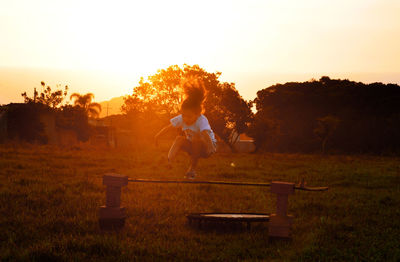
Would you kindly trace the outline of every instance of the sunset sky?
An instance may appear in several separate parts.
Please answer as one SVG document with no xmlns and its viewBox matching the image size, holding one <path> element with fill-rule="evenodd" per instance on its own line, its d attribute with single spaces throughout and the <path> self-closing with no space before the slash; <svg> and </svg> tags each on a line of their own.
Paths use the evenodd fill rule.
<svg viewBox="0 0 400 262">
<path fill-rule="evenodd" d="M 159 69 L 175 64 L 198 64 L 209 72 L 222 71 L 221 80 L 236 83 L 238 89 L 245 99 L 254 99 L 256 91 L 278 82 L 304 81 L 324 75 L 366 82 L 400 83 L 400 0 L 305 0 L 221 1 L 217 0 L 189 1 L 154 0 L 142 1 L 100 1 L 15 0 L 0 2 L 0 104 L 23 101 L 19 93 L 26 91 L 31 94 L 34 86 L 40 87 L 40 80 L 54 86 L 58 84 L 70 86 L 72 92 L 94 92 L 96 102 L 131 93 L 140 76 L 152 75 Z"/>
</svg>

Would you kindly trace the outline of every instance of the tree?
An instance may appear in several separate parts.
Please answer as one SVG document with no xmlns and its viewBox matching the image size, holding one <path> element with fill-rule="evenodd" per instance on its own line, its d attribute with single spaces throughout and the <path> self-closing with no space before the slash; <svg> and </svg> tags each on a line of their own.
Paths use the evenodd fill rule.
<svg viewBox="0 0 400 262">
<path fill-rule="evenodd" d="M 274 150 L 277 137 L 279 137 L 279 123 L 276 119 L 272 119 L 264 116 L 258 112 L 253 118 L 248 130 L 247 134 L 254 139 L 255 149 L 256 152 L 267 149 L 271 151 Z"/>
<path fill-rule="evenodd" d="M 251 108 L 251 104 L 244 100 L 236 89 L 234 83 L 222 83 L 211 92 L 208 92 L 205 104 L 205 113 L 210 122 L 211 125 L 217 135 L 230 147 L 232 151 L 235 151 L 234 145 L 239 138 L 239 135 L 246 132 L 252 116 Z"/>
<path fill-rule="evenodd" d="M 73 130 L 76 134 L 79 141 L 88 141 L 90 134 L 90 127 L 88 123 L 88 117 L 87 113 L 83 107 L 79 106 L 65 105 L 60 110 L 56 112 L 56 125 L 58 128 L 65 129 Z"/>
<path fill-rule="evenodd" d="M 340 122 L 340 120 L 336 117 L 330 115 L 320 118 L 317 119 L 318 123 L 318 127 L 314 129 L 314 132 L 321 141 L 321 145 L 322 153 L 323 155 L 325 152 L 327 140 L 332 136 L 334 132 L 337 128 Z"/>
<path fill-rule="evenodd" d="M 133 94 L 125 98 L 122 108 L 123 112 L 127 115 L 133 116 L 148 125 L 154 125 L 150 122 L 156 122 L 160 123 L 165 122 L 173 116 L 179 113 L 181 103 L 183 98 L 180 83 L 183 78 L 190 77 L 195 77 L 202 81 L 206 90 L 206 99 L 204 103 L 205 113 L 213 129 L 218 136 L 232 148 L 238 137 L 233 135 L 235 133 L 242 133 L 246 130 L 251 118 L 252 113 L 250 109 L 250 104 L 240 96 L 233 83 L 221 83 L 218 79 L 221 74 L 220 72 L 210 73 L 206 71 L 197 65 L 190 66 L 185 64 L 182 69 L 176 65 L 171 66 L 166 69 L 158 70 L 156 74 L 148 77 L 148 82 L 141 78 L 138 86 L 133 89 Z M 152 128 L 145 128 L 148 130 Z"/>
<path fill-rule="evenodd" d="M 101 111 L 101 105 L 98 103 L 92 102 L 94 95 L 93 93 L 88 93 L 84 95 L 79 94 L 77 93 L 73 93 L 70 97 L 71 100 L 74 100 L 74 105 L 83 108 L 86 113 L 89 117 L 92 117 L 97 118 L 99 115 Z"/>
<path fill-rule="evenodd" d="M 151 112 L 160 115 L 167 115 L 168 118 L 179 111 L 179 106 L 182 101 L 181 90 L 179 84 L 184 73 L 182 69 L 176 65 L 172 65 L 166 69 L 159 69 L 156 74 L 149 76 L 147 82 L 142 77 L 139 82 L 139 85 L 134 88 L 131 96 L 124 98 L 124 104 L 122 107 L 122 111 L 126 113 L 133 111 L 137 112 L 146 113 Z"/>
<path fill-rule="evenodd" d="M 282 152 L 315 152 L 321 149 L 325 152 L 328 142 L 333 150 L 344 152 L 366 152 L 371 153 L 400 152 L 400 89 L 399 85 L 378 83 L 366 84 L 346 80 L 334 79 L 324 76 L 318 81 L 314 80 L 300 83 L 294 82 L 273 85 L 257 92 L 257 97 L 254 101 L 257 110 L 252 127 L 253 131 L 266 129 L 271 124 L 278 123 L 279 131 L 271 137 L 270 132 L 268 141 L 264 141 L 261 132 L 254 138 L 257 145 L 263 145 L 270 150 Z"/>
<path fill-rule="evenodd" d="M 57 90 L 53 92 L 52 91 L 50 86 L 46 86 L 45 82 L 41 81 L 42 90 L 40 94 L 39 94 L 35 87 L 34 90 L 33 98 L 29 97 L 28 96 L 26 92 L 22 93 L 21 96 L 24 97 L 24 102 L 27 103 L 37 103 L 46 105 L 52 108 L 56 108 L 60 106 L 67 95 L 68 90 L 68 86 L 64 86 L 64 91 L 60 89 Z M 56 86 L 59 87 L 59 85 Z"/>
</svg>

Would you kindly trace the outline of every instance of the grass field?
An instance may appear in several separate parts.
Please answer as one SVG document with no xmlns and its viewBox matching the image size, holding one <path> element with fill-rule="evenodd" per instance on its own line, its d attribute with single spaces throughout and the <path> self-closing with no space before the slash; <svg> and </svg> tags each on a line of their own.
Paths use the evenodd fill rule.
<svg viewBox="0 0 400 262">
<path fill-rule="evenodd" d="M 289 198 L 289 213 L 295 216 L 292 241 L 269 241 L 267 235 L 267 226 L 261 223 L 253 225 L 250 231 L 243 227 L 216 229 L 196 229 L 187 224 L 185 214 L 193 212 L 274 212 L 276 195 L 269 193 L 269 188 L 204 185 L 152 184 L 130 184 L 122 191 L 122 205 L 127 207 L 128 216 L 124 230 L 119 233 L 100 232 L 98 225 L 98 208 L 105 203 L 105 189 L 102 183 L 102 175 L 110 171 L 127 175 L 132 178 L 182 179 L 188 160 L 183 154 L 178 157 L 176 164 L 171 170 L 167 168 L 165 158 L 167 147 L 130 150 L 111 150 L 83 148 L 62 149 L 36 146 L 2 146 L 0 152 L 0 261 L 79 261 L 92 260 L 115 261 L 341 261 L 400 261 L 400 157 L 360 156 L 328 156 L 288 154 L 219 154 L 200 162 L 198 179 L 261 182 L 275 180 L 298 182 L 303 176 L 310 186 L 330 186 L 329 192 L 312 192 L 298 191 Z"/>
</svg>

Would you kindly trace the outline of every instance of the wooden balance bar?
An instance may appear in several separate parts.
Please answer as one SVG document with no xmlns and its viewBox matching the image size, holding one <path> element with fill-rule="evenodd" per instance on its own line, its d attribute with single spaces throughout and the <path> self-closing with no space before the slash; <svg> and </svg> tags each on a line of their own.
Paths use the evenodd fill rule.
<svg viewBox="0 0 400 262">
<path fill-rule="evenodd" d="M 99 224 L 101 229 L 121 229 L 124 227 L 126 216 L 126 208 L 120 206 L 121 202 L 121 187 L 128 185 L 128 182 L 143 183 L 165 183 L 188 184 L 205 184 L 220 185 L 243 186 L 252 186 L 271 187 L 271 192 L 277 194 L 277 206 L 276 213 L 269 216 L 269 237 L 290 238 L 290 231 L 293 220 L 293 216 L 287 214 L 288 196 L 294 193 L 295 190 L 315 191 L 324 191 L 328 189 L 328 187 L 307 187 L 303 185 L 296 186 L 294 183 L 275 181 L 268 183 L 239 182 L 223 181 L 208 181 L 186 180 L 160 180 L 138 179 L 130 179 L 126 176 L 111 173 L 103 175 L 103 183 L 106 187 L 106 205 L 100 207 L 99 214 Z"/>
</svg>

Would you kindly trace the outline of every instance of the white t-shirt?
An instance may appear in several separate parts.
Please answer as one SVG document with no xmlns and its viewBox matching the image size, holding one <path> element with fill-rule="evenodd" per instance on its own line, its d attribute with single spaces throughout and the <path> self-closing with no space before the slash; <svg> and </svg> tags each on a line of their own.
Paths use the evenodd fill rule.
<svg viewBox="0 0 400 262">
<path fill-rule="evenodd" d="M 201 132 L 204 130 L 208 130 L 212 141 L 216 144 L 216 141 L 214 133 L 212 130 L 207 118 L 203 115 L 201 114 L 197 119 L 194 124 L 188 126 L 185 122 L 184 124 L 182 116 L 181 114 L 177 116 L 169 120 L 171 121 L 172 126 L 177 127 L 175 128 L 181 127 L 183 131 L 187 130 L 191 130 L 195 132 Z M 191 136 L 186 138 L 191 139 Z M 186 133 L 187 135 L 190 133 Z"/>
</svg>

